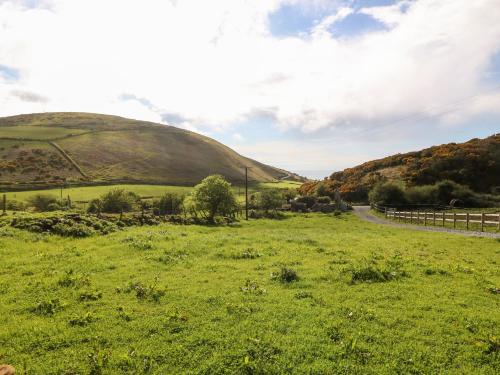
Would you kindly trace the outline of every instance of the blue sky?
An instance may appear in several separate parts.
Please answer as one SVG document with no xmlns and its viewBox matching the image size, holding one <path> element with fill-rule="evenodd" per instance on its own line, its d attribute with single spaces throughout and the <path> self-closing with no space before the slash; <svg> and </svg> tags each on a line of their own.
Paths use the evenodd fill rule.
<svg viewBox="0 0 500 375">
<path fill-rule="evenodd" d="M 484 0 L 479 3 L 468 0 L 215 0 L 206 3 L 195 0 L 106 0 L 0 0 L 0 116 L 49 111 L 81 111 L 112 114 L 173 125 L 208 135 L 257 160 L 317 178 L 372 159 L 448 142 L 459 142 L 500 132 L 500 3 L 496 0 Z"/>
</svg>

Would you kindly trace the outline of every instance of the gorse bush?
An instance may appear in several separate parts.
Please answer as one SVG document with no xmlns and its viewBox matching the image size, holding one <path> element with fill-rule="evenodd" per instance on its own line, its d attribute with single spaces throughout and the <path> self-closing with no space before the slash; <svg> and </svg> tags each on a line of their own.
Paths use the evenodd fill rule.
<svg viewBox="0 0 500 375">
<path fill-rule="evenodd" d="M 378 184 L 371 190 L 369 194 L 369 198 L 370 202 L 377 204 L 386 205 L 403 205 L 407 203 L 404 187 L 400 184 L 392 182 L 385 182 L 387 183 Z"/>
</svg>

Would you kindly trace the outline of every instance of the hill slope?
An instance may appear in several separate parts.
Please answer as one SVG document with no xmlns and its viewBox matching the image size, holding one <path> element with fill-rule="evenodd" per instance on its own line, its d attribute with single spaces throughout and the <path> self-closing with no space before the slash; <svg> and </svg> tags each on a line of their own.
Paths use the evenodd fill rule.
<svg viewBox="0 0 500 375">
<path fill-rule="evenodd" d="M 431 147 L 420 151 L 394 155 L 381 159 L 368 162 L 358 166 L 334 173 L 322 183 L 328 191 L 339 191 L 344 199 L 351 201 L 366 201 L 368 192 L 377 183 L 383 181 L 402 181 L 408 186 L 416 186 L 432 184 L 442 180 L 448 179 L 467 186 L 477 192 L 497 192 L 500 187 L 500 133 L 484 139 L 473 139 L 465 143 L 458 144 L 454 143 Z M 312 193 L 319 186 L 319 182 L 305 183 L 300 189 L 303 194 Z"/>
<path fill-rule="evenodd" d="M 220 173 L 233 182 L 242 182 L 244 178 L 244 166 L 252 167 L 249 173 L 250 179 L 257 181 L 272 181 L 288 175 L 286 171 L 266 165 L 241 156 L 229 148 L 210 138 L 185 130 L 165 125 L 127 119 L 115 116 L 81 113 L 44 113 L 0 118 L 0 186 L 7 186 L 23 184 L 36 185 L 58 185 L 63 182 L 78 183 L 90 183 L 135 182 L 175 184 L 193 184 L 198 182 L 209 174 Z"/>
</svg>

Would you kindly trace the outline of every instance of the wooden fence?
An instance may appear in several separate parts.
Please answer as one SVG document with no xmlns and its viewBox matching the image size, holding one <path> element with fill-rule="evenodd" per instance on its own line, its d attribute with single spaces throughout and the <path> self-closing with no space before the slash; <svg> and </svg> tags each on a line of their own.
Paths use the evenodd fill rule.
<svg viewBox="0 0 500 375">
<path fill-rule="evenodd" d="M 500 213 L 472 213 L 466 212 L 462 213 L 439 211 L 422 211 L 418 210 L 400 211 L 396 209 L 386 207 L 382 207 L 377 205 L 373 205 L 372 208 L 384 214 L 386 218 L 395 220 L 401 222 L 413 224 L 440 226 L 445 227 L 447 223 L 453 223 L 453 228 L 457 228 L 457 223 L 461 223 L 465 224 L 465 229 L 471 230 L 471 224 L 477 224 L 481 232 L 485 231 L 485 227 L 494 227 L 500 232 Z"/>
</svg>

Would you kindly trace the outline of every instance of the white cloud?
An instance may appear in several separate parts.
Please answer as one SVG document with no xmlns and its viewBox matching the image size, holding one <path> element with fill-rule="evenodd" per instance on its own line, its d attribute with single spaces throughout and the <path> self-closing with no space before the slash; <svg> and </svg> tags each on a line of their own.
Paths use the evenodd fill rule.
<svg viewBox="0 0 500 375">
<path fill-rule="evenodd" d="M 184 127 L 204 131 L 226 129 L 256 113 L 270 113 L 282 129 L 299 128 L 306 132 L 335 127 L 383 123 L 402 116 L 433 114 L 429 110 L 485 90 L 484 75 L 492 56 L 500 50 L 500 5 L 498 0 L 423 0 L 361 10 L 391 27 L 388 31 L 369 32 L 355 38 L 335 38 L 326 31 L 330 25 L 353 12 L 350 8 L 339 8 L 340 1 L 272 0 L 216 0 L 210 1 L 188 0 L 44 0 L 40 8 L 27 8 L 24 1 L 4 0 L 0 2 L 0 64 L 18 69 L 21 79 L 14 83 L 0 82 L 0 115 L 40 111 L 82 111 L 101 112 L 159 121 L 163 112 L 179 115 Z M 298 4 L 308 9 L 327 9 L 332 14 L 321 20 L 308 37 L 274 38 L 269 32 L 268 16 L 283 4 Z M 460 122 L 478 112 L 496 111 L 499 106 L 498 96 L 486 95 L 483 99 L 463 104 L 463 109 L 456 116 Z M 47 99 L 42 102 L 24 100 L 17 92 L 28 92 Z M 149 100 L 152 106 L 133 100 L 121 100 L 125 92 Z"/>
</svg>

